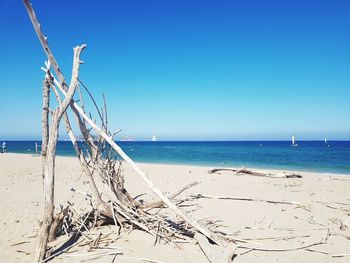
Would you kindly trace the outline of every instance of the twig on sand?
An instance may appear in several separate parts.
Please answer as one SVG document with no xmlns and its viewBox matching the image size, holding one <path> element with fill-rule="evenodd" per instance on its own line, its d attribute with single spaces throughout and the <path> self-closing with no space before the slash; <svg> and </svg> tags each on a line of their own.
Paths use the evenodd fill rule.
<svg viewBox="0 0 350 263">
<path fill-rule="evenodd" d="M 53 254 L 41 261 L 43 263 L 48 261 L 55 257 L 56 257 L 62 254 L 63 253 L 68 251 L 68 250 L 82 242 L 84 240 L 80 240 L 76 242 L 75 242 L 69 246 Z"/>
<path fill-rule="evenodd" d="M 30 243 L 30 241 L 20 241 L 22 242 L 19 242 L 15 243 L 9 245 L 11 246 L 15 246 L 27 243 Z"/>
<path fill-rule="evenodd" d="M 173 194 L 169 197 L 170 200 L 173 199 L 182 193 L 186 190 L 190 188 L 199 184 L 200 182 L 198 181 L 196 181 L 191 183 L 187 185 L 186 185 Z M 141 204 L 141 208 L 148 209 L 157 208 L 161 208 L 165 206 L 164 202 L 160 201 L 157 201 L 155 202 L 142 205 Z"/>
<path fill-rule="evenodd" d="M 288 240 L 298 238 L 302 238 L 311 237 L 311 235 L 300 235 L 302 236 L 298 235 L 300 236 L 286 236 L 270 237 L 263 237 L 251 238 L 247 238 L 243 239 L 246 241 L 253 240 Z"/>
<path fill-rule="evenodd" d="M 165 263 L 162 261 L 156 260 L 145 258 L 139 257 L 135 257 L 121 256 L 121 258 L 126 259 L 136 260 L 142 262 L 158 263 Z"/>
<path fill-rule="evenodd" d="M 331 256 L 335 258 L 342 257 L 346 257 L 350 256 L 350 253 L 345 253 L 347 254 L 336 254 Z"/>
<path fill-rule="evenodd" d="M 304 249 L 308 249 L 311 247 L 319 245 L 326 244 L 328 240 L 328 238 L 330 234 L 330 230 L 331 229 L 327 228 L 327 232 L 326 234 L 320 241 L 316 242 L 306 245 L 304 245 L 292 248 L 272 248 L 254 247 L 238 246 L 238 248 L 248 249 L 249 250 L 244 252 L 240 255 L 248 253 L 255 250 L 255 251 L 274 252 L 283 252 L 300 250 Z"/>
<path fill-rule="evenodd" d="M 251 251 L 255 250 L 256 251 L 274 252 L 282 252 L 299 250 L 309 248 L 317 245 L 326 244 L 326 241 L 324 240 L 320 240 L 322 241 L 312 243 L 307 245 L 291 248 L 280 248 L 282 249 L 276 248 L 268 248 L 256 247 L 252 248 L 243 246 L 238 246 L 238 248 L 248 249 Z"/>
<path fill-rule="evenodd" d="M 346 257 L 350 256 L 350 253 L 336 254 L 332 254 L 328 252 L 318 250 L 312 249 L 305 249 L 306 251 L 319 253 L 331 256 L 333 258 L 337 258 Z"/>
<path fill-rule="evenodd" d="M 20 250 L 16 250 L 16 252 L 20 253 L 24 253 L 25 255 L 29 255 L 32 253 Z"/>
<path fill-rule="evenodd" d="M 277 204 L 298 205 L 300 205 L 300 203 L 299 202 L 287 201 L 280 201 L 272 200 L 260 199 L 241 197 L 223 196 L 214 196 L 202 194 L 198 194 L 190 196 L 195 199 L 204 198 L 213 199 L 228 200 L 247 201 L 263 202 Z"/>
</svg>

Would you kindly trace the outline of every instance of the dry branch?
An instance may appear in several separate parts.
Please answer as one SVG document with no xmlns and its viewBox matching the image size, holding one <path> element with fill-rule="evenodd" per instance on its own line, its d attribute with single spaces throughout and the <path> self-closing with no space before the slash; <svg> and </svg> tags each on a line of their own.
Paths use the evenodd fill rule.
<svg viewBox="0 0 350 263">
<path fill-rule="evenodd" d="M 329 228 L 327 228 L 327 232 L 326 234 L 320 241 L 311 243 L 306 245 L 302 245 L 297 247 L 289 248 L 272 248 L 254 247 L 250 248 L 252 247 L 239 246 L 239 248 L 242 248 L 249 249 L 248 253 L 249 252 L 254 250 L 258 251 L 273 252 L 277 252 L 294 251 L 304 249 L 308 249 L 311 247 L 319 245 L 326 244 L 327 243 L 330 232 Z"/>
<path fill-rule="evenodd" d="M 209 174 L 219 173 L 221 171 L 228 171 L 233 172 L 237 175 L 248 175 L 261 177 L 278 178 L 302 178 L 302 176 L 298 174 L 285 174 L 287 173 L 277 174 L 265 173 L 253 171 L 243 168 L 239 169 L 221 168 L 216 168 L 208 171 Z"/>
<path fill-rule="evenodd" d="M 48 74 L 46 74 L 43 85 L 43 98 L 42 119 L 42 142 L 41 146 L 42 166 L 42 176 L 44 179 L 44 169 L 46 160 L 47 148 L 48 141 L 49 137 L 49 116 L 50 94 L 50 90 L 51 76 Z"/>
<path fill-rule="evenodd" d="M 279 204 L 296 205 L 302 205 L 298 202 L 288 201 L 281 201 L 271 200 L 261 199 L 251 198 L 241 197 L 223 196 L 214 196 L 202 194 L 199 194 L 195 195 L 190 196 L 195 199 L 205 198 L 212 199 L 230 200 L 245 201 L 250 201 L 263 202 L 275 204 Z"/>
<path fill-rule="evenodd" d="M 64 107 L 69 104 L 78 119 L 81 117 L 113 148 L 119 155 L 123 159 L 127 162 L 140 177 L 144 180 L 148 187 L 156 195 L 161 199 L 163 203 L 178 215 L 188 224 L 194 227 L 198 231 L 217 244 L 223 247 L 229 246 L 228 244 L 204 226 L 203 226 L 196 220 L 191 217 L 166 197 L 162 193 L 153 183 L 150 179 L 133 161 L 113 140 L 105 131 L 96 125 L 96 124 L 85 112 L 78 104 L 67 99 L 71 96 L 71 91 L 66 84 L 65 79 L 47 43 L 47 39 L 42 32 L 41 28 L 34 11 L 28 0 L 23 0 L 31 20 L 40 42 L 44 50 L 58 77 L 59 82 L 54 79 L 54 82 L 65 96 L 66 97 L 63 103 Z M 93 148 L 93 142 L 91 139 L 84 137 L 90 144 Z M 83 123 L 80 118 L 79 124 Z M 62 116 L 63 112 L 58 112 Z M 85 129 L 81 125 L 80 128 Z M 74 75 L 74 71 L 72 75 Z M 73 81 L 75 81 L 74 77 Z"/>
<path fill-rule="evenodd" d="M 48 138 L 47 152 L 44 164 L 44 210 L 43 221 L 39 231 L 39 237 L 35 252 L 35 262 L 41 262 L 45 257 L 45 256 L 49 239 L 50 231 L 53 222 L 54 202 L 54 188 L 55 166 L 55 157 L 58 138 L 59 124 L 63 115 L 66 111 L 77 87 L 78 80 L 77 82 L 79 67 L 82 62 L 80 60 L 80 55 L 85 46 L 85 45 L 74 47 L 74 56 L 73 65 L 72 80 L 67 95 L 62 103 L 54 110 Z M 43 111 L 47 109 L 43 109 Z"/>
<path fill-rule="evenodd" d="M 183 187 L 169 197 L 169 199 L 173 199 L 182 193 L 186 190 L 194 186 L 199 184 L 199 182 L 195 181 L 197 182 L 193 182 Z M 164 207 L 164 203 L 161 201 L 156 201 L 158 202 L 148 203 L 144 204 L 140 206 L 140 207 L 144 209 L 148 209 Z"/>
<path fill-rule="evenodd" d="M 66 216 L 69 210 L 69 206 L 67 206 L 67 207 L 60 212 L 61 213 L 56 214 L 53 220 L 53 222 L 50 228 L 49 237 L 49 241 L 51 241 L 55 240 L 57 236 L 57 232 L 60 226 L 62 225 L 64 217 Z"/>
<path fill-rule="evenodd" d="M 312 244 L 304 245 L 300 246 L 291 248 L 271 248 L 255 247 L 251 248 L 251 247 L 242 246 L 238 246 L 238 248 L 250 249 L 251 251 L 255 250 L 257 251 L 274 252 L 280 252 L 293 251 L 310 248 L 311 247 L 319 245 L 326 244 L 326 241 L 322 240 L 321 241 L 310 243 Z"/>
</svg>

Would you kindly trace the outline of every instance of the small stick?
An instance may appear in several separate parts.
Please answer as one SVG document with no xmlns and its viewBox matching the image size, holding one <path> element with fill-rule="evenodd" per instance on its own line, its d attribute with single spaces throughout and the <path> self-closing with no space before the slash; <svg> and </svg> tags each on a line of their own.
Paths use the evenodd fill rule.
<svg viewBox="0 0 350 263">
<path fill-rule="evenodd" d="M 332 257 L 336 258 L 341 257 L 345 257 L 350 256 L 350 253 L 346 254 L 340 254 L 332 255 Z"/>
<path fill-rule="evenodd" d="M 17 243 L 11 244 L 9 245 L 11 246 L 15 246 L 27 243 L 30 243 L 30 241 L 22 241 Z"/>
<path fill-rule="evenodd" d="M 27 255 L 30 255 L 32 253 L 20 250 L 16 250 L 16 252 L 21 253 L 23 253 Z"/>
<path fill-rule="evenodd" d="M 242 246 L 238 246 L 238 248 L 250 249 L 258 251 L 273 252 L 279 252 L 292 251 L 309 248 L 310 247 L 318 245 L 325 244 L 326 242 L 322 240 L 323 241 L 321 241 L 306 245 L 293 248 L 277 249 L 279 248 L 258 248 L 260 247 L 252 248 Z"/>
<path fill-rule="evenodd" d="M 119 224 L 118 233 L 120 234 L 121 229 L 123 229 L 122 223 L 121 223 L 119 219 L 116 215 L 114 211 L 113 203 L 111 202 L 110 204 L 112 212 L 114 222 L 117 228 L 118 226 L 117 221 Z"/>
<path fill-rule="evenodd" d="M 173 199 L 179 195 L 186 190 L 190 188 L 199 184 L 201 182 L 196 181 L 187 185 L 180 189 L 179 190 L 169 197 L 169 199 Z M 160 208 L 164 207 L 164 203 L 161 201 L 157 201 L 152 203 L 141 205 L 141 208 L 144 209 Z"/>
<path fill-rule="evenodd" d="M 46 262 L 55 257 L 67 251 L 71 248 L 77 245 L 83 241 L 84 240 L 79 240 L 81 241 L 76 242 L 69 246 L 61 250 L 54 254 L 53 254 L 41 261 L 42 263 Z"/>
<path fill-rule="evenodd" d="M 119 254 L 117 253 L 115 253 L 113 258 L 111 262 L 112 263 L 114 263 L 115 260 L 117 255 Z"/>
<path fill-rule="evenodd" d="M 277 204 L 281 204 L 296 205 L 300 205 L 300 203 L 299 202 L 287 201 L 278 201 L 272 200 L 258 199 L 242 197 L 223 196 L 213 196 L 202 194 L 198 194 L 196 195 L 192 195 L 192 198 L 196 199 L 201 198 L 217 199 L 228 200 L 247 201 L 253 201 L 270 203 Z"/>
</svg>

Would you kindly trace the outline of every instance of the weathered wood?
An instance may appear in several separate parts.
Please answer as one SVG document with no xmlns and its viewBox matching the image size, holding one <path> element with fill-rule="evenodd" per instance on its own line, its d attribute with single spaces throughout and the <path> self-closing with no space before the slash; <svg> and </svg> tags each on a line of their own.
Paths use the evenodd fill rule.
<svg viewBox="0 0 350 263">
<path fill-rule="evenodd" d="M 80 55 L 86 45 L 82 45 L 74 48 L 74 54 L 71 84 L 64 100 L 53 113 L 48 142 L 47 153 L 44 168 L 44 210 L 43 221 L 39 231 L 37 246 L 36 247 L 34 257 L 35 262 L 41 262 L 45 258 L 49 236 L 51 226 L 53 222 L 54 202 L 54 189 L 55 167 L 55 157 L 58 138 L 59 126 L 60 121 L 63 115 L 66 111 L 74 95 L 78 82 L 79 67 L 82 62 L 80 60 Z"/>
<path fill-rule="evenodd" d="M 46 254 L 50 228 L 53 221 L 54 201 L 54 182 L 55 160 L 55 155 L 56 147 L 58 136 L 58 129 L 59 123 L 57 118 L 58 116 L 58 110 L 56 110 L 53 115 L 53 120 L 51 126 L 51 131 L 49 137 L 47 153 L 44 169 L 44 212 L 42 224 L 39 231 L 37 246 L 36 247 L 34 257 L 35 262 L 41 262 L 45 258 Z"/>
<path fill-rule="evenodd" d="M 292 174 L 282 173 L 277 174 L 265 173 L 253 171 L 243 168 L 239 169 L 221 168 L 216 168 L 208 171 L 209 174 L 219 173 L 221 171 L 228 171 L 233 172 L 238 175 L 248 175 L 261 177 L 278 178 L 302 178 L 302 176 L 298 174 Z"/>
<path fill-rule="evenodd" d="M 95 122 L 91 119 L 77 103 L 71 101 L 70 105 L 74 113 L 78 112 L 83 119 L 102 137 L 110 144 L 113 148 L 130 166 L 144 181 L 148 187 L 167 206 L 183 219 L 186 222 L 217 244 L 221 246 L 226 247 L 227 243 L 220 238 L 204 226 L 203 226 L 196 220 L 183 211 L 165 196 L 162 193 L 153 183 L 150 179 L 133 161 L 113 140 L 104 130 L 97 126 Z M 55 83 L 64 95 L 67 96 L 67 85 L 65 81 L 64 77 L 47 43 L 47 39 L 42 32 L 40 25 L 37 19 L 34 11 L 31 5 L 28 0 L 23 0 L 31 20 L 34 28 L 46 54 L 56 73 L 60 81 L 54 80 Z"/>
<path fill-rule="evenodd" d="M 169 197 L 169 199 L 173 199 L 179 195 L 186 190 L 194 186 L 199 184 L 199 182 L 195 181 L 197 182 L 193 182 L 183 187 Z M 161 201 L 155 201 L 157 202 L 147 203 L 140 206 L 140 207 L 144 209 L 159 208 L 164 206 L 164 203 Z"/>
<path fill-rule="evenodd" d="M 203 235 L 199 233 L 195 233 L 195 239 L 196 239 L 201 249 L 207 258 L 210 263 L 231 263 L 233 260 L 236 248 L 235 246 L 229 246 L 225 248 L 215 246 L 209 242 L 207 238 Z"/>
<path fill-rule="evenodd" d="M 92 191 L 96 208 L 106 216 L 111 216 L 112 212 L 109 208 L 108 204 L 104 202 L 101 198 L 101 196 L 97 187 L 91 171 L 84 155 L 81 149 L 78 144 L 76 137 L 73 132 L 71 126 L 69 118 L 67 113 L 65 112 L 63 115 L 64 124 L 65 124 L 66 131 L 72 143 L 74 149 L 78 158 L 83 171 L 87 178 L 89 182 L 89 185 Z M 52 88 L 56 97 L 57 102 L 62 105 L 62 101 L 56 89 L 53 85 L 53 82 L 52 84 Z"/>
<path fill-rule="evenodd" d="M 50 228 L 49 235 L 49 240 L 50 242 L 56 239 L 57 235 L 57 232 L 60 226 L 62 225 L 64 218 L 67 214 L 69 210 L 69 206 L 68 206 L 59 213 L 54 216 L 53 222 Z"/>
<path fill-rule="evenodd" d="M 227 246 L 226 242 L 225 242 L 205 227 L 201 225 L 198 221 L 189 216 L 186 212 L 183 211 L 165 196 L 162 193 L 153 183 L 150 179 L 133 161 L 113 140 L 109 135 L 108 135 L 90 119 L 82 109 L 74 102 L 73 104 L 75 109 L 76 109 L 87 123 L 101 136 L 106 139 L 106 140 L 121 157 L 121 158 L 125 160 L 136 173 L 144 180 L 148 187 L 154 193 L 161 199 L 163 203 L 167 206 L 183 219 L 186 222 L 217 244 L 225 247 Z M 66 96 L 65 90 L 60 91 Z"/>
<path fill-rule="evenodd" d="M 192 198 L 197 199 L 201 198 L 214 199 L 227 200 L 246 201 L 252 201 L 269 203 L 276 204 L 296 205 L 302 205 L 298 202 L 290 201 L 284 201 L 272 200 L 253 198 L 242 197 L 224 196 L 214 196 L 202 194 L 198 194 L 196 195 L 192 195 Z"/>
<path fill-rule="evenodd" d="M 50 91 L 50 83 L 52 80 L 50 75 L 46 74 L 43 84 L 43 98 L 42 119 L 42 141 L 41 145 L 42 151 L 41 149 L 42 163 L 42 178 L 44 178 L 44 170 L 46 158 L 47 151 L 47 147 L 49 136 L 49 119 Z"/>
<path fill-rule="evenodd" d="M 200 232 L 206 236 L 218 245 L 226 247 L 227 246 L 224 241 L 205 227 L 201 225 L 198 221 L 189 216 L 186 212 L 183 211 L 165 196 L 162 193 L 153 183 L 150 179 L 133 161 L 128 155 L 126 155 L 122 149 L 100 128 L 78 107 L 75 107 L 87 122 L 98 134 L 106 139 L 106 140 L 114 149 L 131 167 L 145 182 L 147 184 L 148 188 L 152 190 L 164 203 L 166 205 L 178 215 L 186 222 L 191 225 Z"/>
<path fill-rule="evenodd" d="M 59 79 L 62 80 L 63 85 L 65 85 L 65 89 L 68 90 L 68 87 L 65 81 L 64 76 L 59 67 L 57 62 L 52 54 L 52 53 L 49 46 L 48 47 L 47 39 L 42 32 L 40 23 L 38 21 L 36 17 L 36 15 L 29 0 L 23 0 L 23 2 L 31 20 L 34 29 L 42 45 L 50 63 L 54 69 L 57 74 Z"/>
</svg>

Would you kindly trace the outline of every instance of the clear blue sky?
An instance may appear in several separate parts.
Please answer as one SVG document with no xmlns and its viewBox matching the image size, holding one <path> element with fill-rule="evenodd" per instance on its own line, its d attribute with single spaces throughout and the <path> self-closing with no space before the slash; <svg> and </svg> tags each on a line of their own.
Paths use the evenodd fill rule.
<svg viewBox="0 0 350 263">
<path fill-rule="evenodd" d="M 88 43 L 83 55 L 84 63 L 81 68 L 81 78 L 99 99 L 103 91 L 107 97 L 111 130 L 121 128 L 124 136 L 131 136 L 138 140 L 149 139 L 155 134 L 161 140 L 243 140 L 290 139 L 292 132 L 299 139 L 350 139 L 350 1 L 345 0 L 253 1 L 169 1 L 165 0 L 129 1 L 46 1 L 32 0 L 33 5 L 51 47 L 68 80 L 70 77 L 73 45 Z M 24 7 L 22 1 L 2 0 L 0 11 L 0 140 L 40 138 L 41 98 L 43 74 L 40 68 L 46 58 L 38 41 Z"/>
</svg>

